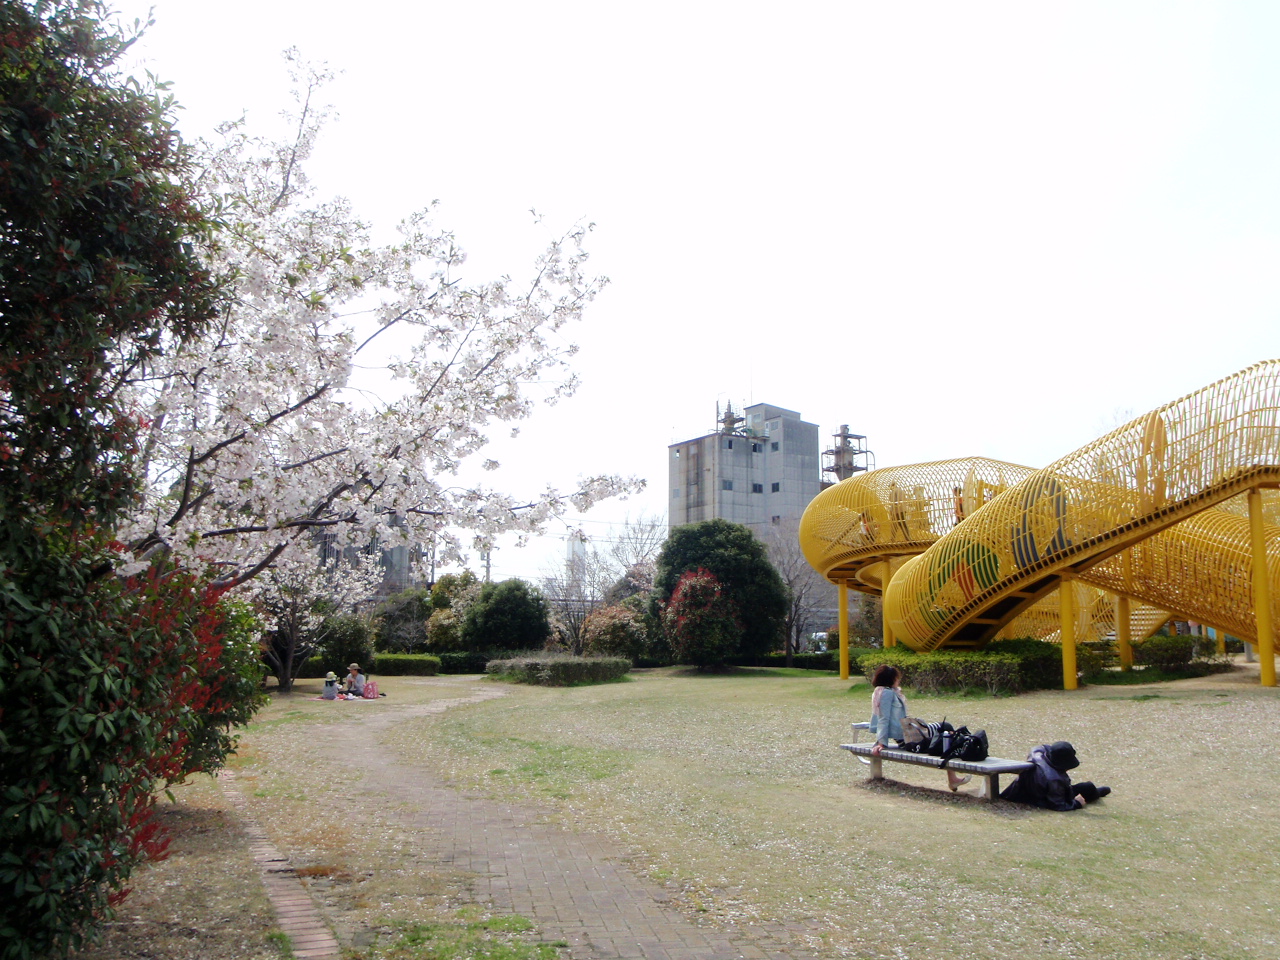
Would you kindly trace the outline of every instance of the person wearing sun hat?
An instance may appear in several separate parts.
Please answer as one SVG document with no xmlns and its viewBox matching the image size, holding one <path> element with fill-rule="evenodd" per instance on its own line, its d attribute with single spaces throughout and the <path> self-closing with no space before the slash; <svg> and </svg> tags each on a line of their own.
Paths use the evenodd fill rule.
<svg viewBox="0 0 1280 960">
<path fill-rule="evenodd" d="M 322 699 L 327 700 L 336 700 L 338 691 L 338 682 L 335 672 L 329 671 L 325 677 L 322 695 Z"/>
<path fill-rule="evenodd" d="M 1091 780 L 1073 784 L 1066 771 L 1079 767 L 1080 762 L 1073 746 L 1064 740 L 1035 747 L 1027 758 L 1034 766 L 1022 772 L 1001 794 L 1001 799 L 1029 804 L 1058 811 L 1067 811 L 1079 809 L 1110 794 L 1110 786 L 1096 786 Z"/>
<path fill-rule="evenodd" d="M 366 677 L 361 673 L 359 664 L 352 662 L 348 668 L 349 672 L 343 681 L 343 692 L 350 696 L 363 697 L 366 681 Z"/>
</svg>

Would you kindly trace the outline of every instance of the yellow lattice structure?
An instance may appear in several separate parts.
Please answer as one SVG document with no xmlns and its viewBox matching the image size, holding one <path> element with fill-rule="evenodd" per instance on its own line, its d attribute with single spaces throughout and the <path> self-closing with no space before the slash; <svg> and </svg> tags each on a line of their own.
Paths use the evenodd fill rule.
<svg viewBox="0 0 1280 960">
<path fill-rule="evenodd" d="M 1280 595 L 1280 497 L 1280 361 L 1260 363 L 1135 420 L 1041 470 L 976 458 L 883 469 L 854 477 L 824 491 L 809 505 L 800 528 L 800 542 L 810 563 L 831 581 L 884 596 L 886 643 L 900 642 L 920 650 L 948 647 L 978 648 L 998 636 L 1031 635 L 1064 640 L 1066 687 L 1075 687 L 1074 644 L 1079 638 L 1115 629 L 1126 655 L 1128 638 L 1144 636 L 1172 614 L 1204 623 L 1258 644 L 1264 684 L 1274 685 L 1275 596 Z"/>
</svg>

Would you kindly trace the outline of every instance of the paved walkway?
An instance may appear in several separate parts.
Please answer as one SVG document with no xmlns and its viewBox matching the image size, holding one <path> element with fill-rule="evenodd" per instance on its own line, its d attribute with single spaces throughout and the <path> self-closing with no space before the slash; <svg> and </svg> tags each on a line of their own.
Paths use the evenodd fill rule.
<svg viewBox="0 0 1280 960">
<path fill-rule="evenodd" d="M 366 776 L 361 789 L 393 800 L 383 808 L 394 810 L 417 835 L 416 842 L 424 858 L 475 875 L 475 898 L 497 912 L 514 912 L 533 920 L 549 940 L 566 940 L 574 960 L 770 960 L 810 960 L 791 943 L 791 932 L 781 925 L 724 931 L 691 923 L 671 904 L 667 891 L 630 871 L 623 862 L 624 851 L 607 838 L 583 831 L 571 831 L 541 822 L 545 813 L 534 806 L 478 798 L 448 787 L 423 768 L 404 763 L 378 741 L 389 727 L 404 720 L 503 695 L 500 689 L 405 710 L 379 710 L 362 723 L 330 726 L 324 748 L 337 759 L 361 755 Z"/>
<path fill-rule="evenodd" d="M 289 936 L 293 954 L 299 960 L 331 960 L 340 956 L 339 944 L 325 924 L 313 900 L 298 878 L 291 864 L 269 840 L 259 824 L 248 812 L 246 803 L 236 784 L 235 773 L 224 768 L 218 775 L 223 789 L 237 811 L 255 863 L 262 875 L 265 889 L 276 912 L 280 929 Z"/>
</svg>

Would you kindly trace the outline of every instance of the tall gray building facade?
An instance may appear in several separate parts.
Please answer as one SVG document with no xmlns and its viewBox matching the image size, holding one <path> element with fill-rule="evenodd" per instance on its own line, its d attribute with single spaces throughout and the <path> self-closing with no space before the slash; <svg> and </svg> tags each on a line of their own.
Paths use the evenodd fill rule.
<svg viewBox="0 0 1280 960">
<path fill-rule="evenodd" d="M 740 417 L 729 407 L 719 419 L 720 431 L 669 446 L 669 528 L 718 517 L 747 526 L 763 540 L 775 526 L 797 523 L 807 505 L 822 487 L 817 425 L 802 420 L 799 412 L 763 403 L 746 407 Z"/>
</svg>

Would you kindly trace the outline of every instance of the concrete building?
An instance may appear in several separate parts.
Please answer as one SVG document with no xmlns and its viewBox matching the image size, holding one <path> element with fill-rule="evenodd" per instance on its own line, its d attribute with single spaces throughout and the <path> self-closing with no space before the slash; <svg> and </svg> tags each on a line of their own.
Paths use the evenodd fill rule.
<svg viewBox="0 0 1280 960">
<path fill-rule="evenodd" d="M 729 406 L 718 418 L 720 431 L 669 446 L 669 528 L 719 517 L 748 526 L 760 539 L 766 539 L 772 527 L 797 523 L 807 505 L 822 487 L 817 424 L 805 422 L 797 411 L 762 403 L 746 407 L 741 417 Z"/>
</svg>

